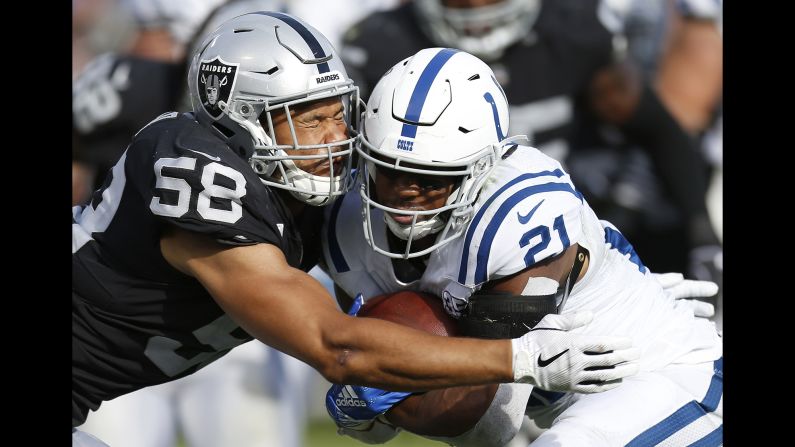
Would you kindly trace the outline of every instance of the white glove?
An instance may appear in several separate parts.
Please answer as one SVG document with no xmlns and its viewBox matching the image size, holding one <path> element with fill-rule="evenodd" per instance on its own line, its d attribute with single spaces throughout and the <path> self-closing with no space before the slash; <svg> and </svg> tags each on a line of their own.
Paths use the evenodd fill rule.
<svg viewBox="0 0 795 447">
<path fill-rule="evenodd" d="M 512 340 L 514 382 L 529 383 L 549 391 L 571 391 L 583 393 L 593 393 L 605 391 L 617 387 L 623 378 L 637 373 L 639 368 L 636 361 L 640 356 L 640 350 L 631 346 L 632 340 L 626 337 L 586 335 L 570 333 L 571 330 L 588 324 L 593 318 L 592 312 L 586 311 L 565 315 L 550 314 L 546 316 L 529 332 L 521 337 Z"/>
<path fill-rule="evenodd" d="M 340 435 L 346 435 L 366 444 L 382 444 L 394 438 L 402 430 L 398 427 L 396 427 L 387 422 L 381 414 L 378 418 L 356 427 L 338 427 L 337 433 Z"/>
<path fill-rule="evenodd" d="M 696 298 L 713 296 L 718 293 L 719 288 L 717 284 L 711 281 L 685 280 L 681 273 L 666 273 L 662 274 L 652 273 L 653 276 L 663 288 L 665 293 L 674 300 L 684 300 L 683 303 L 689 304 L 692 309 L 695 316 L 702 318 L 710 318 L 714 316 L 715 312 L 714 306 L 710 303 L 694 299 Z"/>
</svg>

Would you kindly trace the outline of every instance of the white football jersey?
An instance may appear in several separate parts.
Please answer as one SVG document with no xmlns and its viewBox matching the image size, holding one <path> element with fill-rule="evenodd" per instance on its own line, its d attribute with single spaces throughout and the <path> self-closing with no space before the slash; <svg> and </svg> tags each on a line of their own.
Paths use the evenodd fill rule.
<svg viewBox="0 0 795 447">
<path fill-rule="evenodd" d="M 594 322 L 575 331 L 603 335 L 629 336 L 642 351 L 641 370 L 653 370 L 669 363 L 694 363 L 717 359 L 721 354 L 721 344 L 713 323 L 703 318 L 696 319 L 689 308 L 679 306 L 665 294 L 623 235 L 609 223 L 600 221 L 571 181 L 558 162 L 532 147 L 518 146 L 508 157 L 500 161 L 483 188 L 476 204 L 474 217 L 463 235 L 432 253 L 427 262 L 427 267 L 420 279 L 405 284 L 396 276 L 391 259 L 373 251 L 365 239 L 359 192 L 356 188 L 327 209 L 323 254 L 331 276 L 336 283 L 352 297 L 361 292 L 365 299 L 406 289 L 427 292 L 442 297 L 448 294 L 465 301 L 486 282 L 513 274 L 548 258 L 558 255 L 575 242 L 589 250 L 590 260 L 587 273 L 574 287 L 562 311 L 568 313 L 587 309 L 594 312 Z M 386 226 L 378 209 L 374 209 L 373 232 L 380 246 L 386 246 Z"/>
</svg>

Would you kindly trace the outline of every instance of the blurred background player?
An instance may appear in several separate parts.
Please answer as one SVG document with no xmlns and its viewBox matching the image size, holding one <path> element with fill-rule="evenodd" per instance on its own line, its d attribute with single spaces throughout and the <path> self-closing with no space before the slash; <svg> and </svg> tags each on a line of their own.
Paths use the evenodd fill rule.
<svg viewBox="0 0 795 447">
<path fill-rule="evenodd" d="M 662 102 L 685 131 L 695 140 L 702 167 L 709 180 L 705 198 L 708 220 L 701 219 L 692 224 L 689 231 L 698 235 L 708 223 L 716 236 L 715 243 L 709 243 L 709 238 L 698 238 L 706 242 L 690 248 L 686 270 L 692 278 L 710 280 L 722 284 L 722 1 L 718 0 L 604 0 L 601 16 L 609 27 L 626 42 L 626 52 L 644 80 L 655 88 Z M 663 232 L 670 235 L 681 234 L 676 228 L 685 229 L 682 213 L 678 211 L 647 154 L 641 147 L 625 147 L 622 152 L 608 146 L 589 151 L 582 151 L 572 164 L 573 175 L 586 184 L 585 191 L 592 196 L 612 197 L 614 203 L 602 213 L 618 221 L 637 226 L 633 239 L 662 253 L 664 243 L 648 244 L 646 240 L 661 235 L 659 230 L 671 228 Z M 722 289 L 717 296 L 707 299 L 716 306 L 715 323 L 722 330 Z M 608 178 L 612 184 L 609 188 L 594 187 Z M 652 230 L 646 236 L 644 229 Z"/>
<path fill-rule="evenodd" d="M 686 130 L 698 139 L 700 149 L 710 168 L 710 184 L 707 194 L 707 208 L 711 222 L 721 243 L 715 246 L 707 246 L 691 255 L 690 271 L 694 277 L 722 283 L 723 268 L 722 249 L 722 190 L 723 180 L 722 77 L 723 71 L 722 0 L 677 0 L 671 13 L 666 42 L 660 54 L 656 82 L 661 99 Z M 723 302 L 722 291 L 717 298 L 715 322 L 722 330 Z"/>
<path fill-rule="evenodd" d="M 80 175 L 73 176 L 73 204 L 82 203 L 93 189 L 101 184 L 108 169 L 116 162 L 134 133 L 158 115 L 171 109 L 184 94 L 183 84 L 186 73 L 186 47 L 203 20 L 222 0 L 119 0 L 119 4 L 105 1 L 104 9 L 113 11 L 111 15 L 126 23 L 117 34 L 104 30 L 103 35 L 127 35 L 122 52 L 102 54 L 87 64 L 73 84 L 73 165 L 77 165 Z"/>
<path fill-rule="evenodd" d="M 341 54 L 363 90 L 363 96 L 391 65 L 425 47 L 448 46 L 470 52 L 488 62 L 509 98 L 513 134 L 528 135 L 533 146 L 565 164 L 597 213 L 623 229 L 653 271 L 689 271 L 690 260 L 705 247 L 719 247 L 719 241 L 710 223 L 705 203 L 707 184 L 706 166 L 693 140 L 666 109 L 629 55 L 627 37 L 623 33 L 629 2 L 585 0 L 415 0 L 390 11 L 375 12 L 347 31 Z"/>
<path fill-rule="evenodd" d="M 92 412 L 81 429 L 94 434 L 115 447 L 172 447 L 182 437 L 189 447 L 214 446 L 302 446 L 309 404 L 318 373 L 303 362 L 260 343 L 249 342 L 231 352 L 213 364 L 186 378 L 133 392 L 103 404 L 97 412 Z M 128 52 L 117 54 L 107 53 L 90 63 L 75 84 L 73 95 L 73 135 L 77 158 L 73 162 L 73 186 L 78 183 L 83 193 L 92 184 L 99 185 L 137 130 L 164 112 L 170 110 L 191 111 L 191 105 L 184 85 L 192 47 L 197 46 L 205 35 L 230 18 L 252 11 L 283 9 L 282 3 L 275 0 L 123 0 L 112 22 L 123 22 L 123 16 L 135 21 Z M 73 200 L 81 200 L 81 194 L 73 194 Z"/>
</svg>

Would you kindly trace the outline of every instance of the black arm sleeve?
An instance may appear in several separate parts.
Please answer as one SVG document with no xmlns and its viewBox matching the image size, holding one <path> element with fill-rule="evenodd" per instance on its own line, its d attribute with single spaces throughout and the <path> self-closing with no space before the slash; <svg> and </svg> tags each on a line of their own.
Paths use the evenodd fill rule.
<svg viewBox="0 0 795 447">
<path fill-rule="evenodd" d="M 628 121 L 621 126 L 626 136 L 647 149 L 664 184 L 687 218 L 691 245 L 707 245 L 718 244 L 718 240 L 710 225 L 706 209 L 705 198 L 708 184 L 707 177 L 708 167 L 697 151 L 696 141 L 685 132 L 661 102 L 656 94 L 648 85 L 644 85 L 637 107 Z"/>
</svg>

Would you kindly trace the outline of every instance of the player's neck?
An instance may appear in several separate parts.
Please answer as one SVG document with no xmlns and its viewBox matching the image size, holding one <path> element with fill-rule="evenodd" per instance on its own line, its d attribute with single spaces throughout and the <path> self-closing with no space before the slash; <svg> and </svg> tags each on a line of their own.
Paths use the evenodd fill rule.
<svg viewBox="0 0 795 447">
<path fill-rule="evenodd" d="M 294 197 L 290 192 L 286 190 L 278 189 L 276 192 L 282 200 L 290 212 L 294 220 L 299 220 L 301 217 L 307 205 Z"/>
</svg>

